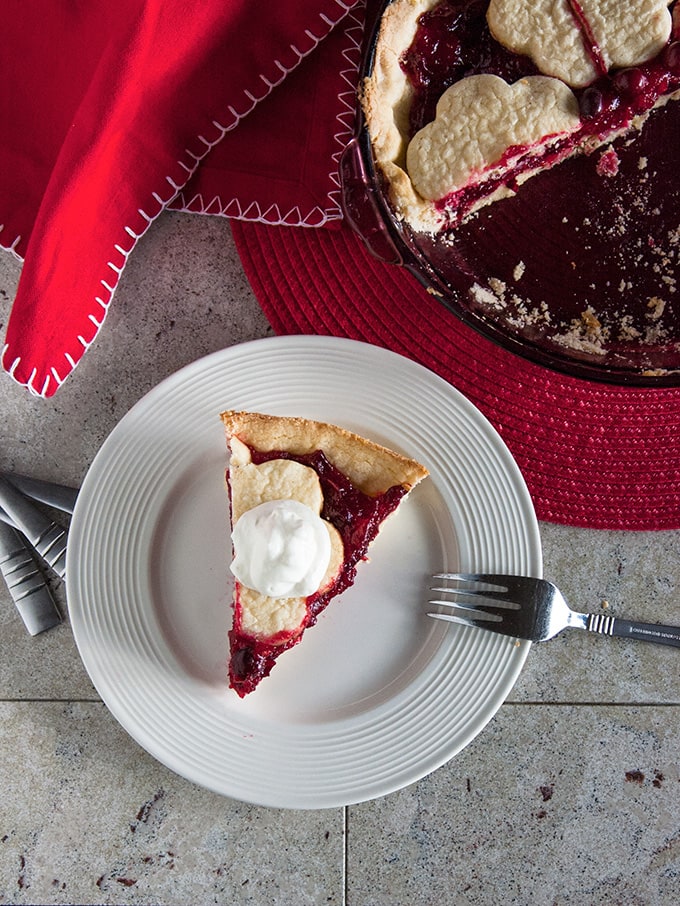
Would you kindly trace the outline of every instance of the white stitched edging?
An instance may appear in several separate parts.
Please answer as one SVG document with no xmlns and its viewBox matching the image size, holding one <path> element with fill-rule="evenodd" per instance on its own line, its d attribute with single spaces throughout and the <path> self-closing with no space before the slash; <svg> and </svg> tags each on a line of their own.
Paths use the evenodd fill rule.
<svg viewBox="0 0 680 906">
<path fill-rule="evenodd" d="M 53 381 L 59 388 L 73 371 L 85 352 L 92 344 L 103 324 L 120 276 L 129 255 L 150 226 L 187 183 L 201 162 L 214 146 L 262 101 L 307 56 L 316 48 L 321 40 L 310 29 L 305 32 L 310 41 L 310 46 L 303 50 L 292 44 L 289 48 L 298 59 L 291 67 L 287 67 L 277 59 L 271 64 L 281 72 L 281 78 L 273 82 L 263 75 L 259 76 L 265 89 L 260 97 L 244 89 L 245 108 L 240 112 L 230 104 L 228 111 L 234 120 L 227 126 L 215 121 L 211 122 L 218 134 L 212 142 L 202 134 L 195 138 L 203 147 L 197 152 L 185 149 L 186 158 L 177 160 L 175 165 L 187 175 L 179 183 L 169 174 L 163 179 L 174 190 L 166 200 L 159 191 L 151 191 L 150 196 L 158 204 L 158 211 L 151 216 L 141 208 L 138 212 L 144 222 L 139 229 L 134 229 L 128 224 L 123 227 L 123 231 L 131 241 L 114 243 L 113 248 L 121 256 L 122 264 L 118 267 L 110 261 L 105 264 L 117 274 L 112 286 L 103 278 L 99 281 L 108 293 L 108 298 L 93 297 L 103 313 L 100 321 L 89 312 L 87 318 L 94 325 L 94 332 L 89 339 L 79 334 L 77 339 L 83 349 L 79 351 L 62 351 L 67 368 L 63 374 L 53 365 L 40 386 L 35 385 L 38 379 L 37 368 L 33 369 L 28 379 L 24 383 L 17 378 L 15 372 L 21 362 L 21 357 L 15 357 L 9 367 L 4 363 L 10 347 L 5 343 L 1 358 L 2 365 L 11 377 L 37 396 L 46 397 L 51 394 Z M 336 0 L 339 14 L 335 22 L 322 13 L 319 17 L 327 26 L 324 35 L 347 15 L 355 4 L 349 4 Z M 18 236 L 9 247 L 3 246 L 20 258 L 14 248 L 21 241 Z"/>
<path fill-rule="evenodd" d="M 346 18 L 349 24 L 343 29 L 348 43 L 341 55 L 349 65 L 339 73 L 349 88 L 338 95 L 342 110 L 336 115 L 337 129 L 332 138 L 339 149 L 330 156 L 335 166 L 328 174 L 330 184 L 336 187 L 328 192 L 328 207 L 315 206 L 304 214 L 297 207 L 284 211 L 274 204 L 265 210 L 256 202 L 245 203 L 236 196 L 225 201 L 217 195 L 206 201 L 200 192 L 189 196 L 182 190 L 172 202 L 173 210 L 267 224 L 319 228 L 331 222 L 342 219 L 341 192 L 339 164 L 343 150 L 354 134 L 356 114 L 356 97 L 357 77 L 361 61 L 365 5 L 363 1 L 349 8 L 340 3 L 347 11 Z M 336 24 L 320 13 L 320 18 L 331 28 Z M 321 40 L 308 30 L 306 34 L 318 45 Z M 276 61 L 283 74 L 278 83 L 289 73 L 280 63 Z M 299 214 L 296 220 L 296 210 Z"/>
<path fill-rule="evenodd" d="M 272 204 L 264 210 L 258 202 L 251 202 L 244 208 L 238 199 L 231 199 L 225 206 L 219 196 L 215 196 L 208 203 L 199 192 L 191 198 L 180 210 L 184 212 L 214 216 L 220 216 L 230 219 L 245 220 L 251 222 L 259 222 L 270 225 L 282 225 L 318 228 L 333 219 L 328 212 L 317 206 L 309 210 L 303 215 L 297 204 L 288 210 L 284 211 L 276 204 Z"/>
<path fill-rule="evenodd" d="M 350 24 L 345 33 L 351 45 L 342 52 L 350 67 L 340 72 L 342 78 L 348 85 L 348 90 L 339 94 L 338 98 L 345 108 L 338 115 L 337 119 L 342 128 L 334 135 L 334 139 L 339 146 L 337 152 L 332 157 L 337 166 L 329 174 L 330 180 L 338 187 L 329 193 L 329 198 L 333 199 L 342 217 L 341 194 L 341 183 L 339 165 L 342 154 L 347 144 L 354 136 L 356 125 L 356 104 L 357 78 L 362 56 L 362 44 L 364 28 L 363 3 L 362 14 L 357 17 L 355 9 L 347 17 L 355 24 Z"/>
<path fill-rule="evenodd" d="M 3 241 L 3 237 L 0 235 L 0 248 L 10 252 L 17 260 L 22 261 L 24 260 L 17 250 L 18 245 L 21 241 L 21 236 L 18 234 L 10 244 L 5 244 Z M 5 228 L 5 224 L 0 224 L 0 234 Z"/>
</svg>

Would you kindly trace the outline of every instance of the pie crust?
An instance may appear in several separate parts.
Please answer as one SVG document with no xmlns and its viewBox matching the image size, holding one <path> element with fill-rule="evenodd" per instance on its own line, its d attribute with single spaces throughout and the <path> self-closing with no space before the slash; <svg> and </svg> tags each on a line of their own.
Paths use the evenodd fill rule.
<svg viewBox="0 0 680 906">
<path fill-rule="evenodd" d="M 641 127 L 652 109 L 680 96 L 680 27 L 672 21 L 669 0 L 492 0 L 393 0 L 385 9 L 380 22 L 371 72 L 361 87 L 360 98 L 378 172 L 397 218 L 407 221 L 415 230 L 433 233 L 459 224 L 484 206 L 515 193 L 525 180 L 575 154 L 587 153 Z M 458 68 L 451 84 L 441 86 L 435 120 L 414 124 L 414 112 L 420 102 L 419 87 L 407 65 L 424 46 L 432 62 L 450 52 Z M 459 40 L 465 54 L 466 15 L 491 51 L 487 56 L 473 50 L 467 60 L 452 43 L 442 51 L 440 22 L 450 16 L 449 40 Z M 428 43 L 422 36 L 428 22 L 440 30 Z M 541 111 L 550 108 L 557 114 L 542 121 Z"/>
<path fill-rule="evenodd" d="M 331 560 L 318 591 L 305 598 L 269 598 L 235 580 L 232 627 L 229 633 L 230 651 L 229 672 L 230 686 L 242 697 L 251 692 L 268 675 L 279 655 L 298 642 L 330 600 L 353 583 L 358 562 L 366 557 L 367 548 L 374 540 L 384 519 L 395 510 L 409 491 L 428 474 L 427 469 L 419 463 L 338 426 L 297 417 L 283 417 L 243 411 L 228 411 L 220 413 L 231 454 L 227 478 L 233 526 L 245 510 L 272 499 L 293 499 L 308 505 L 325 519 L 331 540 Z"/>
</svg>

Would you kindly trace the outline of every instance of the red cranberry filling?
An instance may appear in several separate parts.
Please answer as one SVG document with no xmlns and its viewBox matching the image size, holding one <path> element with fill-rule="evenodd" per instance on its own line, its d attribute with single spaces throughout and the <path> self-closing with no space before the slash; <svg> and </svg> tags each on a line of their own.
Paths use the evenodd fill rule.
<svg viewBox="0 0 680 906">
<path fill-rule="evenodd" d="M 365 558 L 369 545 L 378 533 L 382 521 L 395 510 L 405 493 L 403 486 L 394 486 L 375 497 L 367 495 L 354 486 L 347 476 L 330 463 L 321 450 L 305 455 L 295 455 L 279 451 L 263 452 L 251 449 L 251 459 L 256 465 L 274 459 L 290 459 L 314 469 L 319 476 L 324 499 L 322 517 L 335 526 L 343 540 L 344 560 L 339 576 L 325 592 L 311 595 L 307 600 L 308 617 L 305 623 L 305 628 L 314 624 L 322 611 L 334 596 L 338 595 L 353 583 L 358 562 Z M 297 643 L 300 635 L 286 635 L 264 642 L 232 629 L 229 634 L 231 653 L 229 672 L 231 685 L 241 697 L 252 691 L 263 678 L 269 674 L 279 654 Z"/>
<path fill-rule="evenodd" d="M 414 40 L 402 57 L 401 64 L 414 89 L 410 124 L 412 135 L 433 119 L 438 98 L 453 83 L 473 74 L 492 73 L 510 82 L 538 72 L 531 60 L 506 49 L 493 38 L 486 22 L 487 0 L 442 0 L 433 9 L 421 16 Z M 570 149 L 592 137 L 596 139 L 626 128 L 635 116 L 650 110 L 661 96 L 680 89 L 680 40 L 680 4 L 674 4 L 673 13 L 674 28 L 671 41 L 657 57 L 638 66 L 603 74 L 587 88 L 574 90 L 579 102 L 582 121 L 579 130 L 536 155 L 530 154 L 507 175 L 461 191 L 441 200 L 438 205 L 442 210 L 455 204 L 457 221 L 478 200 L 489 195 L 500 185 L 512 185 L 518 175 L 543 161 L 548 164 L 566 155 Z M 588 45 L 596 65 L 599 51 L 591 40 Z M 570 0 L 577 20 L 580 6 L 576 0 Z M 508 157 L 519 149 L 509 149 Z"/>
<path fill-rule="evenodd" d="M 514 54 L 493 39 L 486 22 L 487 0 L 444 0 L 421 16 L 414 41 L 402 57 L 401 64 L 415 91 L 415 98 L 411 108 L 411 129 L 413 134 L 433 119 L 437 101 L 445 89 L 455 82 L 472 74 L 493 73 L 510 82 L 538 72 L 531 59 Z"/>
<path fill-rule="evenodd" d="M 600 46 L 595 38 L 589 21 L 579 1 L 580 0 L 568 0 L 572 13 L 581 31 L 583 41 L 587 52 L 590 57 L 595 69 L 599 76 L 606 75 L 607 67 Z"/>
</svg>

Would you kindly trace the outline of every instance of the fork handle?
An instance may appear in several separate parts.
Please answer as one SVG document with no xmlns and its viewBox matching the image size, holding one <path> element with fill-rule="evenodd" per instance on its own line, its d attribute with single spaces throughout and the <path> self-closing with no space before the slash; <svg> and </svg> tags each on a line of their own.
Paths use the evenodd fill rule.
<svg viewBox="0 0 680 906">
<path fill-rule="evenodd" d="M 652 624 L 625 620 L 599 614 L 589 614 L 586 623 L 587 630 L 602 634 L 673 646 L 680 647 L 680 628 L 661 624 Z"/>
</svg>

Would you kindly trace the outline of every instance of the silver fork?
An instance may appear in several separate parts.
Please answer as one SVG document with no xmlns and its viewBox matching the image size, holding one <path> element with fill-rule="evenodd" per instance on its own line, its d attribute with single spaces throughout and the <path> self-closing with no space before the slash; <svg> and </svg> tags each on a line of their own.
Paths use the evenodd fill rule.
<svg viewBox="0 0 680 906">
<path fill-rule="evenodd" d="M 475 626 L 508 636 L 537 642 L 552 638 L 565 628 L 576 628 L 603 634 L 680 647 L 680 627 L 629 621 L 602 614 L 583 613 L 572 611 L 558 588 L 548 580 L 501 574 L 470 574 L 440 573 L 433 577 L 435 581 L 444 581 L 448 584 L 434 586 L 431 591 L 448 596 L 430 600 L 428 604 L 454 609 L 453 613 L 429 612 L 428 616 L 441 620 Z"/>
</svg>

